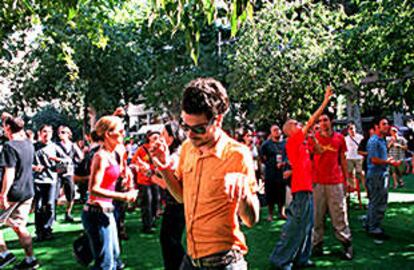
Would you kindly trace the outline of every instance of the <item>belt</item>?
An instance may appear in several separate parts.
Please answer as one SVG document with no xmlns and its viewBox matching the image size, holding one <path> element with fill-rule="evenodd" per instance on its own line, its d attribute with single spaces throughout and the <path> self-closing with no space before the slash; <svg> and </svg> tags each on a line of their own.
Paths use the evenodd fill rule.
<svg viewBox="0 0 414 270">
<path fill-rule="evenodd" d="M 199 268 L 206 267 L 216 267 L 225 266 L 243 259 L 243 254 L 238 250 L 228 250 L 230 251 L 226 251 L 207 256 L 202 258 L 197 259 L 193 259 L 189 257 L 192 265 Z"/>
<path fill-rule="evenodd" d="M 112 213 L 114 211 L 114 207 L 102 207 L 99 205 L 86 204 L 83 209 L 84 211 L 92 213 Z"/>
</svg>

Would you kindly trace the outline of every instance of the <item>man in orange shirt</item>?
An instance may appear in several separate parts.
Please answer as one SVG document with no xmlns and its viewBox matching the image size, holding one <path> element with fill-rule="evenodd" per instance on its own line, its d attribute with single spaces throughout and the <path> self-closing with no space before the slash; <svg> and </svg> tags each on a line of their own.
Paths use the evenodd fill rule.
<svg viewBox="0 0 414 270">
<path fill-rule="evenodd" d="M 178 167 L 175 173 L 168 169 L 170 164 L 168 149 L 164 143 L 160 144 L 159 150 L 154 153 L 153 159 L 166 182 L 169 190 L 178 202 L 184 202 L 187 236 L 187 246 L 188 256 L 184 257 L 180 269 L 247 269 L 247 264 L 243 256 L 247 251 L 246 241 L 240 229 L 238 216 L 249 227 L 253 226 L 259 220 L 259 203 L 256 193 L 256 182 L 252 156 L 248 148 L 228 136 L 221 128 L 223 118 L 229 107 L 229 100 L 225 89 L 220 82 L 210 78 L 200 78 L 190 82 L 184 91 L 180 124 L 187 134 L 188 139 L 183 143 Z"/>
</svg>

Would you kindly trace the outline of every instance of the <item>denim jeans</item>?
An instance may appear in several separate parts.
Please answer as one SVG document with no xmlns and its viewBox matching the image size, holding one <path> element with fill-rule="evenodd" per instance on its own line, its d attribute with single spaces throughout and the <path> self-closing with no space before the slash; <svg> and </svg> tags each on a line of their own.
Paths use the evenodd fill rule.
<svg viewBox="0 0 414 270">
<path fill-rule="evenodd" d="M 120 249 L 118 240 L 116 224 L 113 213 L 104 213 L 83 211 L 82 216 L 82 222 L 89 239 L 94 259 L 94 264 L 92 268 L 94 270 L 115 270 L 121 265 L 120 254 Z"/>
<path fill-rule="evenodd" d="M 313 219 L 313 197 L 311 192 L 297 192 L 293 195 L 293 199 L 286 211 L 287 216 L 287 220 L 282 229 L 279 242 L 278 241 L 269 259 L 276 266 L 283 269 L 291 269 L 293 264 L 299 266 L 307 263 L 311 255 Z"/>
<path fill-rule="evenodd" d="M 148 186 L 143 185 L 142 188 L 143 197 L 142 208 L 142 217 L 143 229 L 146 230 L 151 229 L 151 228 L 155 222 L 157 209 L 158 209 L 159 201 L 160 201 L 159 194 L 159 189 L 157 185 L 153 184 Z"/>
<path fill-rule="evenodd" d="M 44 234 L 52 232 L 52 226 L 54 222 L 55 218 L 55 201 L 56 183 L 38 184 L 37 182 L 35 185 L 35 224 L 36 232 L 37 236 L 42 237 Z"/>
<path fill-rule="evenodd" d="M 182 270 L 248 270 L 247 263 L 244 259 L 244 258 L 241 259 L 236 262 L 223 266 L 217 267 L 197 267 L 193 266 L 189 257 L 188 256 L 184 256 L 183 260 L 179 269 Z"/>
<path fill-rule="evenodd" d="M 382 221 L 384 217 L 385 211 L 387 207 L 388 193 L 388 185 L 389 173 L 385 172 L 382 174 L 376 174 L 368 175 L 366 180 L 366 184 L 368 191 L 369 200 L 366 227 L 367 225 L 367 231 L 371 233 L 382 233 L 382 229 L 380 227 Z"/>
</svg>

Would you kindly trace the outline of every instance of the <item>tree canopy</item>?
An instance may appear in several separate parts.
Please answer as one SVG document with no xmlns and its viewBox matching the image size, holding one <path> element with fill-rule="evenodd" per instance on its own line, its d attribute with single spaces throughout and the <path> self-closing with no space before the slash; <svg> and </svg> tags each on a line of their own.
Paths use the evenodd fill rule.
<svg viewBox="0 0 414 270">
<path fill-rule="evenodd" d="M 241 118 L 267 125 L 277 119 L 281 122 L 288 117 L 307 118 L 322 98 L 323 90 L 328 83 L 332 84 L 338 97 L 342 96 L 361 106 L 363 114 L 372 114 L 380 109 L 386 113 L 403 108 L 411 113 L 414 100 L 413 82 L 414 58 L 414 7 L 410 0 L 385 1 L 354 0 L 328 1 L 307 0 L 299 1 L 261 1 L 165 0 L 143 1 L 135 0 L 121 1 L 117 0 L 23 1 L 5 0 L 0 3 L 1 42 L 0 75 L 6 81 L 12 94 L 6 105 L 18 112 L 30 107 L 36 110 L 40 101 L 59 100 L 63 109 L 78 117 L 89 106 L 95 108 L 99 114 L 111 112 L 117 106 L 142 100 L 157 111 L 167 108 L 177 113 L 182 87 L 192 79 L 199 76 L 211 76 L 220 80 L 226 85 L 235 104 L 233 111 Z"/>
<path fill-rule="evenodd" d="M 304 1 L 275 1 L 267 4 L 264 9 L 257 13 L 254 23 L 247 23 L 240 31 L 240 38 L 236 44 L 231 59 L 229 80 L 232 96 L 242 102 L 242 106 L 250 113 L 249 117 L 268 124 L 275 119 L 282 121 L 288 117 L 297 117 L 305 120 L 322 99 L 323 88 L 329 83 L 333 85 L 337 96 L 341 94 L 350 97 L 363 106 L 363 113 L 374 113 L 375 109 L 381 108 L 386 114 L 400 107 L 403 99 L 408 105 L 412 100 L 413 42 L 413 5 L 407 1 L 354 1 L 354 13 L 347 15 L 342 5 L 332 5 L 327 9 L 324 2 Z"/>
</svg>

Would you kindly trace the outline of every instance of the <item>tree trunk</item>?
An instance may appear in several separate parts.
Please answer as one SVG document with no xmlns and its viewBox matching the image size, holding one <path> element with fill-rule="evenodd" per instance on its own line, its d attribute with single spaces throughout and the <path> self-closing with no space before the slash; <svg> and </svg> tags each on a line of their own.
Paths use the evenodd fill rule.
<svg viewBox="0 0 414 270">
<path fill-rule="evenodd" d="M 358 133 L 363 134 L 362 123 L 360 109 L 356 95 L 350 95 L 348 96 L 347 97 L 347 114 L 348 122 L 353 121 L 355 124 Z"/>
</svg>

